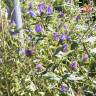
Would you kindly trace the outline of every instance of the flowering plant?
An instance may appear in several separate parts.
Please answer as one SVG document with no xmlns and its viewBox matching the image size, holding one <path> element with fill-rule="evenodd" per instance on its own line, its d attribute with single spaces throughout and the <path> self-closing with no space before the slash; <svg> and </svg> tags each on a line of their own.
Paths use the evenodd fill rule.
<svg viewBox="0 0 96 96">
<path fill-rule="evenodd" d="M 75 2 L 74 4 L 70 2 L 69 3 L 65 0 L 47 0 L 40 2 L 40 0 L 21 0 L 22 17 L 23 23 L 23 28 L 20 30 L 23 30 L 24 34 L 24 48 L 23 53 L 21 49 L 19 30 L 16 29 L 15 19 L 14 22 L 10 22 L 14 18 L 10 18 L 12 17 L 6 19 L 4 14 L 3 16 L 2 14 L 2 19 L 0 22 L 2 22 L 2 30 L 0 26 L 0 54 L 1 52 L 0 61 L 0 96 L 95 96 L 96 94 L 96 49 L 96 41 L 95 43 L 96 37 L 95 38 L 96 32 L 96 24 L 95 26 L 96 20 L 95 15 L 96 10 L 94 5 L 91 10 L 87 12 L 82 12 L 82 8 L 77 6 L 79 5 Z M 1 4 L 4 6 L 4 10 L 8 6 L 4 3 Z M 6 20 L 6 24 L 5 25 L 4 20 Z M 5 13 L 3 14 L 7 13 L 8 14 L 9 13 L 5 11 Z M 11 25 L 6 25 L 9 24 Z"/>
</svg>

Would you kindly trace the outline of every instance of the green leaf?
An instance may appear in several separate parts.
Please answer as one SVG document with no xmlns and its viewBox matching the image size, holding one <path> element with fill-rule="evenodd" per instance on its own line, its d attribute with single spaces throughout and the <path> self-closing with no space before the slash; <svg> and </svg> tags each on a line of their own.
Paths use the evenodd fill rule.
<svg viewBox="0 0 96 96">
<path fill-rule="evenodd" d="M 57 6 L 62 4 L 63 2 L 63 0 L 56 0 L 55 3 Z"/>
<path fill-rule="evenodd" d="M 77 49 L 78 47 L 78 43 L 75 41 L 73 41 L 71 45 L 71 50 Z"/>
<path fill-rule="evenodd" d="M 63 47 L 58 47 L 55 51 L 53 55 L 54 56 L 60 52 L 61 50 L 62 52 Z"/>
</svg>

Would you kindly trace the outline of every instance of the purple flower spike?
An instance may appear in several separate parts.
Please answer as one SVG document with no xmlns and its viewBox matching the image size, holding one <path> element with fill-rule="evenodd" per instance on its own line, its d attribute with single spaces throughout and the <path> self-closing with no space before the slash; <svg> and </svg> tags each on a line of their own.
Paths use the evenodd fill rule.
<svg viewBox="0 0 96 96">
<path fill-rule="evenodd" d="M 29 3 L 29 8 L 32 8 L 32 2 Z"/>
<path fill-rule="evenodd" d="M 42 69 L 43 67 L 43 65 L 41 64 L 36 64 L 36 69 Z"/>
<path fill-rule="evenodd" d="M 80 15 L 77 15 L 76 17 L 76 21 L 78 21 L 80 19 Z"/>
<path fill-rule="evenodd" d="M 46 4 L 42 3 L 38 5 L 38 9 L 40 16 L 41 14 L 44 10 L 45 9 L 45 5 Z"/>
<path fill-rule="evenodd" d="M 54 32 L 52 36 L 52 37 L 53 40 L 57 40 L 57 36 L 58 36 L 56 32 Z"/>
<path fill-rule="evenodd" d="M 64 44 L 63 50 L 65 53 L 68 49 L 68 45 L 66 44 Z"/>
<path fill-rule="evenodd" d="M 66 41 L 66 36 L 62 34 L 59 39 L 60 42 L 64 41 L 65 39 Z"/>
<path fill-rule="evenodd" d="M 35 27 L 35 31 L 39 33 L 40 32 L 42 31 L 42 26 L 40 25 L 36 25 Z"/>
<path fill-rule="evenodd" d="M 72 69 L 77 69 L 78 68 L 78 64 L 77 61 L 74 61 L 68 66 Z"/>
<path fill-rule="evenodd" d="M 35 51 L 31 50 L 28 49 L 26 50 L 25 51 L 26 56 L 32 56 L 34 52 Z"/>
<path fill-rule="evenodd" d="M 60 91 L 62 93 L 63 93 L 67 91 L 68 89 L 66 86 L 62 85 L 61 84 Z"/>
<path fill-rule="evenodd" d="M 29 13 L 32 17 L 36 17 L 36 14 L 31 10 L 29 10 Z"/>
<path fill-rule="evenodd" d="M 48 17 L 52 12 L 52 10 L 50 6 L 48 6 L 46 14 Z"/>
</svg>

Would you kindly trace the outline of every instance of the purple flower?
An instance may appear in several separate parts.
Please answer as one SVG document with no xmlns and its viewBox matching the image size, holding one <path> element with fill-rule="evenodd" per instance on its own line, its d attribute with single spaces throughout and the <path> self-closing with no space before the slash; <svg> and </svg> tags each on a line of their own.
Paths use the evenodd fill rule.
<svg viewBox="0 0 96 96">
<path fill-rule="evenodd" d="M 31 10 L 29 10 L 29 13 L 32 17 L 36 17 L 36 14 Z"/>
<path fill-rule="evenodd" d="M 82 61 L 87 61 L 88 59 L 88 55 L 87 54 L 83 54 L 82 59 Z"/>
<path fill-rule="evenodd" d="M 76 21 L 78 21 L 80 19 L 80 15 L 77 15 L 76 17 Z"/>
<path fill-rule="evenodd" d="M 40 16 L 42 12 L 43 12 L 45 8 L 45 4 L 43 3 L 39 4 L 38 7 L 39 14 Z"/>
<path fill-rule="evenodd" d="M 67 91 L 68 89 L 66 86 L 62 85 L 61 84 L 60 91 L 62 93 L 63 93 Z"/>
<path fill-rule="evenodd" d="M 64 44 L 63 49 L 63 50 L 65 53 L 68 49 L 68 44 Z"/>
<path fill-rule="evenodd" d="M 15 32 L 10 33 L 14 36 L 15 36 L 19 33 Z"/>
<path fill-rule="evenodd" d="M 59 13 L 60 18 L 61 17 L 65 16 L 64 15 L 64 14 L 61 10 Z"/>
<path fill-rule="evenodd" d="M 18 33 L 19 32 L 17 32 L 13 29 L 9 31 L 11 32 L 9 33 L 14 37 L 12 38 L 16 38 Z"/>
<path fill-rule="evenodd" d="M 28 49 L 26 50 L 25 51 L 26 56 L 32 56 L 34 52 L 33 50 Z"/>
<path fill-rule="evenodd" d="M 40 32 L 42 31 L 42 26 L 40 25 L 36 25 L 35 27 L 35 31 L 39 33 Z"/>
<path fill-rule="evenodd" d="M 66 36 L 63 34 L 62 34 L 59 39 L 60 42 L 64 41 L 65 39 L 66 41 Z"/>
<path fill-rule="evenodd" d="M 12 18 L 10 21 L 11 24 L 15 23 L 15 20 Z"/>
<path fill-rule="evenodd" d="M 55 40 L 56 40 L 58 35 L 57 34 L 55 31 L 52 36 L 52 39 Z"/>
<path fill-rule="evenodd" d="M 36 69 L 42 69 L 43 67 L 43 65 L 41 64 L 36 64 Z"/>
<path fill-rule="evenodd" d="M 68 66 L 72 69 L 77 69 L 78 68 L 78 64 L 77 61 L 74 61 Z"/>
<path fill-rule="evenodd" d="M 32 2 L 29 3 L 29 8 L 32 8 Z"/>
<path fill-rule="evenodd" d="M 48 17 L 52 12 L 52 10 L 50 6 L 48 6 L 46 14 Z"/>
</svg>

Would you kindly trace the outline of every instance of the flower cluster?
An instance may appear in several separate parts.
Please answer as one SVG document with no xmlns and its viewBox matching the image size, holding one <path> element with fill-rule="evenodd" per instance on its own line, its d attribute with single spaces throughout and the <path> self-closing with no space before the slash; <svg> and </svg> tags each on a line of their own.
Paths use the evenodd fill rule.
<svg viewBox="0 0 96 96">
<path fill-rule="evenodd" d="M 49 5 L 45 5 L 45 3 L 40 3 L 40 5 L 39 3 L 37 7 L 38 15 L 41 16 L 43 12 L 46 16 L 48 16 L 52 14 L 52 9 Z M 32 2 L 30 2 L 29 5 L 29 13 L 32 17 L 36 17 L 36 15 L 32 9 Z M 45 9 L 46 9 L 46 10 L 45 11 Z"/>
</svg>

